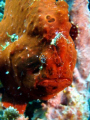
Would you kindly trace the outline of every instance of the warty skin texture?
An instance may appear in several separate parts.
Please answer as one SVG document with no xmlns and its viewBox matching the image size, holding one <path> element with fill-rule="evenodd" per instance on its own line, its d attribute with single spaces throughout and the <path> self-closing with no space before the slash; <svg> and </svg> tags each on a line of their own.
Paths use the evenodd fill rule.
<svg viewBox="0 0 90 120">
<path fill-rule="evenodd" d="M 31 99 L 41 99 L 46 100 L 52 97 L 62 90 L 66 87 L 70 85 L 72 82 L 73 69 L 74 69 L 76 61 L 76 52 L 74 44 L 70 36 L 69 37 L 69 33 L 71 26 L 68 15 L 68 6 L 66 2 L 62 1 L 55 2 L 54 0 L 47 1 L 45 0 L 36 1 L 30 0 L 23 0 L 15 1 L 17 0 L 10 1 L 12 0 L 6 0 L 6 3 L 4 17 L 0 24 L 0 43 L 4 46 L 6 42 L 10 42 L 10 44 L 6 49 L 2 51 L 2 47 L 1 46 L 0 55 L 0 78 L 4 86 L 6 91 L 9 95 L 14 97 L 15 99 L 24 101 L 28 101 Z M 10 35 L 14 34 L 18 35 L 19 38 L 15 42 L 11 42 L 10 37 L 8 37 L 7 33 Z M 55 38 L 56 34 L 60 34 L 59 33 L 61 34 L 57 40 L 55 45 L 50 45 L 51 41 Z M 7 71 L 9 71 L 9 74 L 6 74 Z"/>
</svg>

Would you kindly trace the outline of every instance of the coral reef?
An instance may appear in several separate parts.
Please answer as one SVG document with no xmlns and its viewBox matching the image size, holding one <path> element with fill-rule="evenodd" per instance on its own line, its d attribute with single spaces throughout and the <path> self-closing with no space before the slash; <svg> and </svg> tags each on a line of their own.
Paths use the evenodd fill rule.
<svg viewBox="0 0 90 120">
<path fill-rule="evenodd" d="M 78 26 L 79 34 L 76 40 L 75 41 L 77 52 L 78 50 L 77 54 L 78 58 L 77 56 L 78 63 L 77 61 L 77 67 L 82 77 L 85 79 L 87 78 L 90 72 L 90 57 L 89 53 L 90 49 L 90 19 L 89 21 L 90 17 L 90 10 L 89 12 L 87 5 L 88 7 L 88 1 L 86 0 L 79 1 L 79 2 L 76 0 L 74 3 L 73 7 L 70 14 L 70 18 L 74 23 L 74 24 Z M 77 6 L 77 10 L 76 8 Z"/>
<path fill-rule="evenodd" d="M 0 49 L 1 47 L 0 54 L 0 78 L 4 86 L 6 91 L 9 95 L 14 97 L 18 103 L 20 101 L 25 101 L 26 102 L 30 100 L 31 99 L 37 99 L 37 98 L 46 100 L 52 97 L 69 85 L 71 85 L 73 77 L 73 71 L 75 66 L 76 60 L 76 52 L 74 43 L 69 34 L 70 29 L 71 27 L 71 23 L 69 22 L 68 11 L 68 6 L 66 2 L 61 0 L 57 1 L 51 0 L 47 1 L 43 0 L 38 1 L 28 0 L 20 0 L 18 1 L 14 0 L 12 1 L 6 0 L 6 4 L 3 19 L 0 24 L 0 45 L 1 43 Z M 15 34 L 18 39 L 12 40 L 15 36 L 14 37 Z M 9 42 L 8 46 L 6 43 L 8 43 Z M 8 98 L 7 101 L 9 101 Z M 47 9 L 42 9 L 45 8 Z M 1 49 L 4 48 L 3 50 Z"/>
<path fill-rule="evenodd" d="M 87 120 L 88 116 L 89 116 L 88 109 L 87 110 L 88 104 L 87 104 L 85 99 L 83 95 L 84 94 L 79 94 L 76 88 L 71 86 L 71 87 L 66 88 L 66 89 L 58 94 L 53 98 L 48 100 L 47 103 L 48 104 L 42 103 L 42 109 L 39 109 L 34 111 L 34 115 L 31 120 L 35 120 L 35 118 L 38 118 L 38 120 L 42 119 L 43 120 L 67 120 L 65 119 L 70 120 Z M 42 116 L 41 117 L 41 113 L 43 114 L 44 111 L 44 115 Z"/>
<path fill-rule="evenodd" d="M 74 1 L 73 7 L 70 14 L 71 18 L 70 16 L 71 20 L 75 23 L 74 24 L 78 26 L 79 34 L 76 40 L 75 41 L 76 48 L 77 52 L 77 63 L 76 67 L 74 71 L 74 77 L 75 83 L 77 86 L 78 92 L 81 93 L 83 92 L 85 94 L 83 94 L 85 97 L 87 103 L 88 101 L 89 112 L 90 110 L 90 101 L 89 103 L 90 99 L 90 53 L 89 55 L 90 47 L 90 6 L 89 8 L 90 4 L 90 0 L 89 0 L 89 4 L 87 0 L 77 1 L 78 0 Z M 89 120 L 90 118 L 90 117 L 89 115 Z M 77 5 L 77 10 L 76 8 Z M 90 115 L 90 113 L 88 114 Z"/>
</svg>

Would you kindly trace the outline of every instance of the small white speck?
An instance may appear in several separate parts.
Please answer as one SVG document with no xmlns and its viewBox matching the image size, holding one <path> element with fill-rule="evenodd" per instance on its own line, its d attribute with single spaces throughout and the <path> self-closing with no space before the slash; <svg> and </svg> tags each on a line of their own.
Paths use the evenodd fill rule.
<svg viewBox="0 0 90 120">
<path fill-rule="evenodd" d="M 19 87 L 16 89 L 20 89 L 20 85 Z"/>
<path fill-rule="evenodd" d="M 38 55 L 35 56 L 38 57 Z"/>
<path fill-rule="evenodd" d="M 31 55 L 27 54 L 28 57 Z"/>
<path fill-rule="evenodd" d="M 26 51 L 28 49 L 26 46 Z"/>
<path fill-rule="evenodd" d="M 9 71 L 6 71 L 5 74 L 9 74 Z"/>
<path fill-rule="evenodd" d="M 23 33 L 27 32 L 25 31 L 27 30 L 23 30 Z"/>
</svg>

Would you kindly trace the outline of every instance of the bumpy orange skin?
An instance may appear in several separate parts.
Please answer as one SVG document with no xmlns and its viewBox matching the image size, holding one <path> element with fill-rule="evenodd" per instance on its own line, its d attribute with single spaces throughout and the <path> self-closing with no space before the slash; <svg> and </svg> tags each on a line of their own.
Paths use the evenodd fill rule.
<svg viewBox="0 0 90 120">
<path fill-rule="evenodd" d="M 6 49 L 2 51 L 2 47 L 1 46 L 0 57 L 0 78 L 5 88 L 7 93 L 15 98 L 23 101 L 25 99 L 26 101 L 32 99 L 41 99 L 46 100 L 54 96 L 54 95 L 68 86 L 72 83 L 73 70 L 75 66 L 76 60 L 76 52 L 74 44 L 69 34 L 69 33 L 71 26 L 68 15 L 68 6 L 66 2 L 62 1 L 55 2 L 55 0 L 17 0 L 19 1 L 13 0 L 6 0 L 6 3 L 4 17 L 0 24 L 0 44 L 4 45 L 6 41 L 10 42 L 10 44 Z M 11 35 L 15 33 L 19 36 L 18 40 L 12 43 L 6 33 L 8 32 Z M 61 33 L 64 35 L 59 37 L 56 41 L 56 45 L 50 45 L 51 41 L 55 38 L 56 34 L 57 33 Z M 5 74 L 6 71 L 9 71 L 9 74 Z M 42 67 L 42 69 L 39 68 Z"/>
</svg>

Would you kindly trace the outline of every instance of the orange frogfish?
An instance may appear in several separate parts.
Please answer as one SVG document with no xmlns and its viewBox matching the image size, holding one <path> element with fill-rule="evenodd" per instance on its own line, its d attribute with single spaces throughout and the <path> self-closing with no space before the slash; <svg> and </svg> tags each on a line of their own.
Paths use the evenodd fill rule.
<svg viewBox="0 0 90 120">
<path fill-rule="evenodd" d="M 72 39 L 69 34 L 71 26 L 71 23 L 69 22 L 68 7 L 67 3 L 65 1 L 59 0 L 58 1 L 52 0 L 6 0 L 6 4 L 4 14 L 3 20 L 0 23 L 0 80 L 1 80 L 7 94 L 15 99 L 23 101 L 28 101 L 32 99 L 39 99 L 46 100 L 54 96 L 60 91 L 67 87 L 67 86 L 71 85 L 73 77 L 73 71 L 75 66 L 76 60 L 76 52 L 74 43 Z"/>
</svg>

